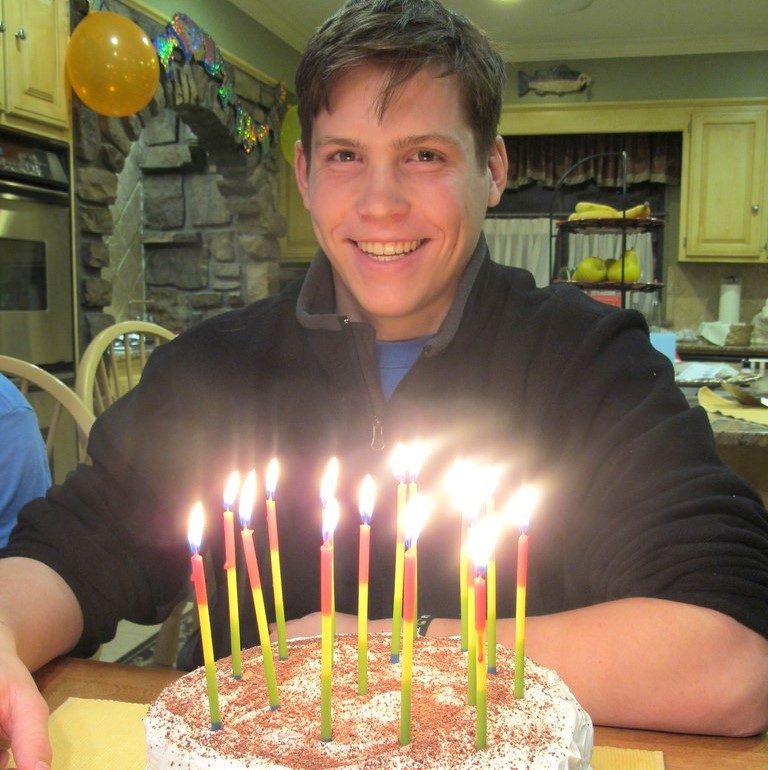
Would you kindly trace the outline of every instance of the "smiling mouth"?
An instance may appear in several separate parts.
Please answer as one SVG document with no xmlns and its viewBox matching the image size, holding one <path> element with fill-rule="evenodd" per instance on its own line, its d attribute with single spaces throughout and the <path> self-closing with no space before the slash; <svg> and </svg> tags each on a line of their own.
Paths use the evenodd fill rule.
<svg viewBox="0 0 768 770">
<path fill-rule="evenodd" d="M 355 242 L 359 249 L 374 260 L 383 262 L 396 260 L 402 258 L 416 249 L 425 241 L 421 240 L 413 240 L 411 241 L 385 242 L 371 242 L 361 241 Z"/>
</svg>

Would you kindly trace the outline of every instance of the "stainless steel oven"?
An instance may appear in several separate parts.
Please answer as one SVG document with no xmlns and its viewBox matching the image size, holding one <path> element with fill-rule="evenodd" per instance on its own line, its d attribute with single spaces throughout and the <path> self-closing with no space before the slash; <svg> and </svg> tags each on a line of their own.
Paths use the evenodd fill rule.
<svg viewBox="0 0 768 770">
<path fill-rule="evenodd" d="M 22 134 L 0 131 L 0 353 L 24 359 L 40 365 L 72 364 L 74 357 L 73 295 L 69 163 L 69 148 L 66 144 Z"/>
</svg>

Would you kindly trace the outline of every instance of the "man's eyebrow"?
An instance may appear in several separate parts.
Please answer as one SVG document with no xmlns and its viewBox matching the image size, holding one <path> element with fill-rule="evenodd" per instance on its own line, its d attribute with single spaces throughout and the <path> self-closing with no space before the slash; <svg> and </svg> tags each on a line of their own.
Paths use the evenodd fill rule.
<svg viewBox="0 0 768 770">
<path fill-rule="evenodd" d="M 395 142 L 395 148 L 399 149 L 422 145 L 429 145 L 434 144 L 449 145 L 457 147 L 461 147 L 461 143 L 455 136 L 438 133 L 428 133 L 430 134 L 413 135 L 407 136 L 400 139 Z"/>
<path fill-rule="evenodd" d="M 327 146 L 342 146 L 356 148 L 360 148 L 364 146 L 362 143 L 357 140 L 341 136 L 327 136 L 317 140 L 317 147 L 320 148 Z"/>
</svg>

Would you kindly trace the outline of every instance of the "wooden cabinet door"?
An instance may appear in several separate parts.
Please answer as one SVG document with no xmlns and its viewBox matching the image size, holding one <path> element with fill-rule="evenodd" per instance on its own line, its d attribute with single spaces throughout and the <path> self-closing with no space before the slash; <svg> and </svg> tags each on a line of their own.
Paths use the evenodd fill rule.
<svg viewBox="0 0 768 770">
<path fill-rule="evenodd" d="M 766 156 L 766 109 L 733 109 L 725 111 L 702 111 L 693 113 L 691 127 L 687 226 L 685 255 L 697 256 L 755 260 L 761 257 L 765 235 Z"/>
<path fill-rule="evenodd" d="M 17 119 L 61 127 L 68 126 L 68 110 L 65 67 L 69 12 L 68 0 L 4 0 L 5 31 L 4 36 L 5 123 L 17 125 Z"/>
</svg>

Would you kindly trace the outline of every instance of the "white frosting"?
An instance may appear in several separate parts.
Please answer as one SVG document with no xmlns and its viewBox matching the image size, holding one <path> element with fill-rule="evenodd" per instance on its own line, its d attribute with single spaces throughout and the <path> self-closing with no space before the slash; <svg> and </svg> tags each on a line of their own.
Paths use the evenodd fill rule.
<svg viewBox="0 0 768 770">
<path fill-rule="evenodd" d="M 375 770 L 388 767 L 399 770 L 515 768 L 519 770 L 588 770 L 593 744 L 592 721 L 555 672 L 526 659 L 524 699 L 513 698 L 514 655 L 500 646 L 497 651 L 497 674 L 488 676 L 487 749 L 475 749 L 475 708 L 466 705 L 466 654 L 460 651 L 458 640 L 418 639 L 414 642 L 411 744 L 399 746 L 401 665 L 389 663 L 389 636 L 372 634 L 369 639 L 368 695 L 357 696 L 357 636 L 336 637 L 333 676 L 333 741 L 320 741 L 320 643 L 316 638 L 291 642 L 287 662 L 274 655 L 281 707 L 270 711 L 259 648 L 243 652 L 243 680 L 232 679 L 229 658 L 218 662 L 217 673 L 222 729 L 211 732 L 204 668 L 197 669 L 166 688 L 150 709 L 145 721 L 148 770 L 228 770 L 333 768 L 337 770 Z"/>
</svg>

